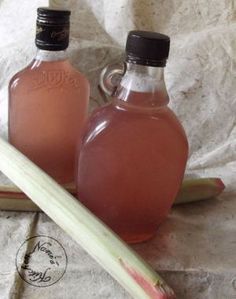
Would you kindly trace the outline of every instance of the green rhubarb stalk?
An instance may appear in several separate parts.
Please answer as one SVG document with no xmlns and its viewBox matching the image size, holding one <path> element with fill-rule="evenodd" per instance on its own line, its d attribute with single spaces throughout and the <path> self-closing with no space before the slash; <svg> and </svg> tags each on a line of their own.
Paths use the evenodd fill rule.
<svg viewBox="0 0 236 299">
<path fill-rule="evenodd" d="M 215 197 L 222 193 L 225 187 L 221 179 L 219 178 L 202 178 L 198 179 L 194 179 L 184 180 L 182 184 L 181 188 L 176 198 L 174 203 L 175 205 L 203 200 Z M 38 211 L 41 209 L 31 201 L 20 189 L 15 186 L 0 186 L 0 209 L 4 210 L 33 211 Z M 75 189 L 72 185 L 62 186 L 69 192 L 73 195 L 77 194 L 76 193 Z"/>
<path fill-rule="evenodd" d="M 220 178 L 201 178 L 197 179 L 194 179 L 184 180 L 182 184 L 181 188 L 175 200 L 174 204 L 180 204 L 192 202 L 211 198 L 216 197 L 220 194 L 222 193 L 225 188 L 224 184 Z"/>
<path fill-rule="evenodd" d="M 173 292 L 156 272 L 139 256 L 125 243 L 69 193 L 59 185 L 50 177 L 40 169 L 22 154 L 4 140 L 0 138 L 0 170 L 31 199 L 38 206 L 80 245 L 102 266 L 136 299 L 172 299 L 176 298 Z"/>
<path fill-rule="evenodd" d="M 0 197 L 0 210 L 11 211 L 33 212 L 41 211 L 41 210 L 33 201 L 28 198 L 20 198 L 22 199 L 16 198 L 8 198 Z"/>
<path fill-rule="evenodd" d="M 3 198 L 8 199 L 6 198 L 12 199 L 10 198 L 17 199 L 29 199 L 17 186 L 13 185 L 8 186 L 4 185 L 0 186 L 0 199 Z M 62 187 L 66 189 L 70 194 L 75 195 L 76 195 L 76 191 L 75 187 L 71 184 L 66 184 L 68 185 L 62 185 Z"/>
</svg>

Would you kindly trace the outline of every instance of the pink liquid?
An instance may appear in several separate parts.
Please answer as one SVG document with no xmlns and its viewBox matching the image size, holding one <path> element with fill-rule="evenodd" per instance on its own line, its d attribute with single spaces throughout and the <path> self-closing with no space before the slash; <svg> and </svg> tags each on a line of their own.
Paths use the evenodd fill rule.
<svg viewBox="0 0 236 299">
<path fill-rule="evenodd" d="M 141 242 L 152 237 L 160 224 L 166 217 L 172 205 L 183 178 L 188 152 L 188 146 L 184 130 L 174 114 L 167 106 L 159 106 L 164 100 L 157 94 L 151 95 L 147 93 L 140 93 L 132 92 L 129 96 L 129 103 L 116 99 L 114 103 L 97 110 L 89 120 L 83 139 L 80 152 L 77 183 L 79 200 L 84 204 L 124 239 L 130 243 Z M 150 101 L 155 100 L 157 96 L 159 105 L 150 108 Z"/>
<path fill-rule="evenodd" d="M 89 88 L 88 83 L 85 77 L 73 68 L 67 60 L 53 61 L 42 61 L 34 60 L 29 66 L 22 71 L 16 74 L 12 79 L 9 86 L 9 141 L 12 144 L 55 179 L 60 183 L 67 183 L 73 181 L 74 177 L 75 155 L 78 139 L 80 137 L 82 128 L 86 119 L 89 93 Z"/>
</svg>

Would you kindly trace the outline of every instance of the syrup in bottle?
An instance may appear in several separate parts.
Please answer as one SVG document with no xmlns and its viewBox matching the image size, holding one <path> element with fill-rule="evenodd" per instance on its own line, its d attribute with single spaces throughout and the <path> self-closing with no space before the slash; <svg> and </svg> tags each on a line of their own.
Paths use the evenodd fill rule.
<svg viewBox="0 0 236 299">
<path fill-rule="evenodd" d="M 137 31 L 131 31 L 128 36 L 126 47 L 126 71 L 115 93 L 112 103 L 96 110 L 89 119 L 85 128 L 80 149 L 78 164 L 77 183 L 78 199 L 107 224 L 126 241 L 130 243 L 135 243 L 147 240 L 155 234 L 160 223 L 166 218 L 176 196 L 183 178 L 188 154 L 188 144 L 184 130 L 174 113 L 167 107 L 168 100 L 163 73 L 169 51 L 170 40 L 168 36 L 153 32 Z"/>
<path fill-rule="evenodd" d="M 30 64 L 24 69 L 16 74 L 11 80 L 9 86 L 9 141 L 13 145 L 60 183 L 67 183 L 74 180 L 75 164 L 75 154 L 78 140 L 87 115 L 87 110 L 89 98 L 89 85 L 87 79 L 78 71 L 72 66 L 67 58 L 66 49 L 69 43 L 69 23 L 70 11 L 64 10 L 55 10 L 47 8 L 38 8 L 36 40 L 37 51 L 36 56 Z"/>
</svg>

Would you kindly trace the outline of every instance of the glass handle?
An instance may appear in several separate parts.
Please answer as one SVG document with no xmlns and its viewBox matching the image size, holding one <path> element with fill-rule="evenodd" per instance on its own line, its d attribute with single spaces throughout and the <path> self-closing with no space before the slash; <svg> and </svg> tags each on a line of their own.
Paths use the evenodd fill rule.
<svg viewBox="0 0 236 299">
<path fill-rule="evenodd" d="M 116 90 L 119 85 L 122 78 L 126 70 L 126 65 L 125 63 L 121 64 L 123 63 L 117 64 L 112 64 L 108 65 L 101 70 L 99 85 L 100 87 L 104 93 L 110 96 L 113 96 Z"/>
</svg>

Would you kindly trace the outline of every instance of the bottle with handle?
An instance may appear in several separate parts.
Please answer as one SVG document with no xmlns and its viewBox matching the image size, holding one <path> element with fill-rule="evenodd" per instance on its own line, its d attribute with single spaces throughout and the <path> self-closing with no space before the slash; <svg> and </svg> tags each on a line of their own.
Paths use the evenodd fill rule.
<svg viewBox="0 0 236 299">
<path fill-rule="evenodd" d="M 184 130 L 174 113 L 168 107 L 169 98 L 166 90 L 163 72 L 168 57 L 170 41 L 169 37 L 158 33 L 142 31 L 131 31 L 128 36 L 126 47 L 126 54 L 124 74 L 119 85 L 114 93 L 112 102 L 96 110 L 91 116 L 86 124 L 80 148 L 78 163 L 77 184 L 78 197 L 88 208 L 105 222 L 125 240 L 130 243 L 145 241 L 153 236 L 161 222 L 166 218 L 177 194 L 184 175 L 188 152 L 188 144 Z M 106 88 L 112 87 L 108 80 Z"/>
</svg>

